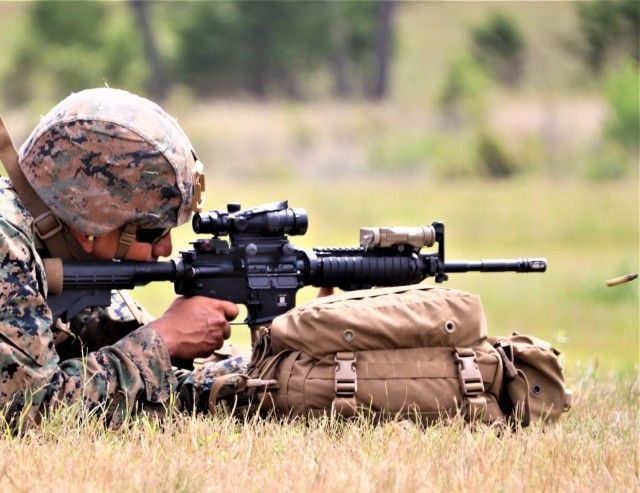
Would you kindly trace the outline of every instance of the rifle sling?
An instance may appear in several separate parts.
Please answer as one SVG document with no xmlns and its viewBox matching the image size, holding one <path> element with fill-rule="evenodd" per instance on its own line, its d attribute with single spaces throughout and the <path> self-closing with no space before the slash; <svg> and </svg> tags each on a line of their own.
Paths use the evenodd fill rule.
<svg viewBox="0 0 640 493">
<path fill-rule="evenodd" d="M 34 218 L 34 232 L 37 238 L 45 244 L 51 256 L 66 259 L 72 259 L 67 240 L 72 237 L 63 223 L 53 214 L 35 191 L 22 172 L 19 166 L 19 156 L 0 114 L 0 158 L 16 191 L 27 209 Z"/>
</svg>

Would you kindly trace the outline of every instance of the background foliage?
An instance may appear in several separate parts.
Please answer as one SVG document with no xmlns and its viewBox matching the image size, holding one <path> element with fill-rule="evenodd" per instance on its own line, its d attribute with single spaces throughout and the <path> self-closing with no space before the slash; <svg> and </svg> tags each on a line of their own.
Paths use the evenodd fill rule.
<svg viewBox="0 0 640 493">
<path fill-rule="evenodd" d="M 564 344 L 571 365 L 591 361 L 631 369 L 638 361 L 638 282 L 608 290 L 603 280 L 638 268 L 638 154 L 639 130 L 638 33 L 640 3 L 626 0 L 585 2 L 124 2 L 0 2 L 0 108 L 17 142 L 23 141 L 41 114 L 69 92 L 106 84 L 151 96 L 177 116 L 209 170 L 208 206 L 215 209 L 235 200 L 246 206 L 288 198 L 293 206 L 307 208 L 312 220 L 309 234 L 295 241 L 305 247 L 354 244 L 359 226 L 394 224 L 416 225 L 442 218 L 448 225 L 450 257 L 548 256 L 551 269 L 542 277 L 472 275 L 453 278 L 449 285 L 480 292 L 496 331 L 525 330 Z M 156 316 L 162 313 L 172 296 L 167 286 L 155 286 L 134 292 Z M 188 225 L 174 235 L 175 250 L 187 247 L 192 234 Z M 305 291 L 300 300 L 314 295 Z"/>
<path fill-rule="evenodd" d="M 146 95 L 178 111 L 199 111 L 205 101 L 267 102 L 294 108 L 304 104 L 341 100 L 346 106 L 371 101 L 391 107 L 399 120 L 410 112 L 417 116 L 408 131 L 393 121 L 345 136 L 344 140 L 362 140 L 364 163 L 346 161 L 342 166 L 351 172 L 424 173 L 441 178 L 541 174 L 602 180 L 637 175 L 639 119 L 638 109 L 639 5 L 635 0 L 580 2 L 530 2 L 520 3 L 367 1 L 363 2 L 244 2 L 150 2 L 129 0 L 114 2 L 75 1 L 0 3 L 0 40 L 4 49 L 0 67 L 0 105 L 8 110 L 38 114 L 70 92 L 106 84 Z M 293 126 L 297 147 L 315 149 L 318 137 L 305 126 Z M 262 172 L 279 173 L 284 168 L 295 171 L 298 166 L 279 157 L 254 166 Z M 575 128 L 575 124 L 592 125 L 586 132 Z"/>
</svg>

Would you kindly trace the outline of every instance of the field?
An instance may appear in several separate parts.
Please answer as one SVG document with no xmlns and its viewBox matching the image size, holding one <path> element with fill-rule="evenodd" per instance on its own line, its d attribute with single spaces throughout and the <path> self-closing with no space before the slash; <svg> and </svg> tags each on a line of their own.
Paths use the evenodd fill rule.
<svg viewBox="0 0 640 493">
<path fill-rule="evenodd" d="M 310 231 L 293 242 L 306 249 L 316 245 L 355 245 L 361 225 L 418 225 L 440 218 L 447 226 L 447 257 L 465 259 L 545 255 L 550 265 L 545 274 L 453 274 L 447 285 L 481 294 L 491 334 L 506 334 L 513 330 L 551 340 L 564 354 L 568 386 L 574 391 L 574 407 L 556 426 L 545 430 L 534 428 L 501 436 L 487 427 L 473 430 L 458 422 L 425 430 L 402 422 L 375 427 L 362 422 L 342 423 L 326 418 L 307 425 L 263 421 L 237 422 L 225 416 L 177 416 L 163 423 L 142 416 L 120 430 L 105 430 L 99 420 L 73 409 L 56 415 L 40 429 L 17 438 L 6 430 L 0 440 L 1 465 L 0 488 L 8 493 L 35 490 L 76 491 L 197 492 L 232 490 L 263 492 L 290 490 L 304 492 L 501 491 L 640 491 L 638 447 L 638 281 L 612 288 L 605 287 L 605 279 L 638 270 L 638 216 L 637 181 L 600 183 L 534 179 L 437 183 L 421 178 L 311 180 L 283 179 L 252 182 L 211 180 L 208 205 L 213 208 L 234 200 L 248 206 L 288 198 L 292 206 L 307 208 L 310 218 Z M 158 285 L 134 291 L 143 304 L 159 315 L 172 297 L 170 285 Z M 193 234 L 185 225 L 174 234 L 175 250 L 187 248 Z M 235 325 L 233 340 L 246 342 L 248 329 Z M 316 295 L 314 290 L 306 287 L 299 296 L 301 302 Z"/>
<path fill-rule="evenodd" d="M 471 429 L 458 421 L 450 425 L 421 429 L 404 421 L 375 427 L 359 421 L 346 423 L 325 418 L 308 424 L 265 421 L 237 422 L 227 417 L 177 416 L 163 424 L 151 418 L 138 418 L 121 430 L 105 430 L 99 421 L 85 415 L 81 426 L 73 409 L 57 414 L 41 428 L 18 438 L 6 432 L 0 442 L 2 492 L 45 491 L 205 492 L 226 491 L 278 492 L 282 491 L 325 492 L 454 492 L 473 491 L 614 492 L 639 490 L 637 426 L 638 381 L 592 370 L 570 371 L 570 384 L 576 394 L 575 406 L 556 426 L 547 429 L 531 428 L 501 435 L 492 428 Z"/>
<path fill-rule="evenodd" d="M 534 46 L 528 83 L 519 93 L 489 91 L 484 95 L 486 127 L 497 135 L 523 168 L 523 172 L 508 180 L 483 179 L 467 171 L 475 164 L 474 139 L 464 128 L 459 134 L 442 132 L 435 102 L 448 61 L 466 43 L 465 28 L 493 9 L 494 2 L 407 2 L 399 13 L 399 54 L 395 69 L 393 97 L 383 103 L 312 101 L 307 103 L 197 100 L 177 89 L 165 105 L 187 132 L 207 169 L 206 209 L 218 209 L 233 201 L 246 207 L 288 199 L 290 206 L 308 210 L 309 233 L 290 239 L 297 247 L 357 246 L 360 226 L 417 226 L 439 220 L 445 222 L 447 259 L 546 257 L 550 266 L 545 274 L 481 273 L 453 274 L 445 285 L 481 295 L 491 335 L 507 335 L 514 331 L 546 339 L 562 352 L 567 383 L 574 393 L 574 408 L 550 429 L 531 428 L 501 435 L 493 429 L 464 427 L 461 423 L 424 429 L 402 422 L 375 427 L 360 421 L 345 423 L 326 418 L 309 424 L 266 421 L 237 422 L 227 416 L 173 416 L 164 423 L 149 417 L 136 418 L 120 430 L 111 430 L 81 407 L 60 411 L 39 429 L 17 436 L 4 429 L 0 441 L 0 491 L 49 491 L 204 492 L 221 490 L 262 492 L 547 491 L 640 491 L 639 431 L 640 284 L 638 280 L 610 289 L 605 280 L 639 270 L 640 207 L 637 156 L 628 160 L 623 178 L 605 180 L 608 162 L 619 165 L 620 156 L 602 153 L 601 129 L 608 110 L 603 98 L 555 43 L 574 24 L 573 2 L 499 2 L 522 23 Z M 50 105 L 36 101 L 27 108 L 0 110 L 18 145 Z M 134 295 L 154 316 L 160 316 L 174 297 L 170 284 L 160 283 L 133 290 Z M 23 10 L 23 3 L 6 2 L 0 24 L 0 40 L 10 40 L 12 17 Z M 174 258 L 196 237 L 187 224 L 173 231 Z M 240 323 L 233 328 L 232 342 L 248 344 L 249 330 Z M 299 304 L 313 298 L 317 291 L 310 287 L 299 292 Z"/>
<path fill-rule="evenodd" d="M 638 270 L 638 174 L 622 180 L 592 181 L 576 176 L 563 178 L 539 171 L 508 180 L 440 179 L 427 171 L 359 172 L 357 156 L 367 156 L 368 144 L 391 129 L 403 133 L 396 112 L 389 117 L 382 108 L 367 108 L 363 116 L 333 105 L 307 113 L 296 108 L 269 105 L 254 108 L 242 103 L 202 108 L 182 120 L 208 167 L 207 208 L 223 208 L 227 202 L 238 202 L 247 207 L 288 198 L 291 206 L 306 208 L 311 221 L 307 235 L 291 239 L 299 247 L 356 245 L 360 226 L 419 225 L 442 219 L 447 227 L 447 256 L 450 260 L 530 256 L 547 258 L 550 266 L 545 274 L 453 274 L 446 285 L 481 295 L 492 335 L 504 335 L 516 331 L 549 340 L 563 353 L 568 386 L 574 391 L 574 407 L 556 426 L 545 431 L 535 428 L 499 437 L 492 429 L 470 429 L 459 423 L 427 429 L 396 423 L 375 427 L 362 422 L 340 423 L 325 419 L 307 425 L 255 421 L 240 424 L 227 417 L 179 416 L 164 423 L 142 416 L 122 430 L 107 430 L 94 418 L 66 410 L 20 438 L 6 430 L 0 440 L 1 489 L 10 493 L 36 489 L 98 491 L 134 491 L 201 492 L 221 490 L 398 492 L 403 491 L 639 491 L 638 430 L 639 282 L 635 281 L 609 289 L 604 280 Z M 133 291 L 137 299 L 156 315 L 160 315 L 173 298 L 171 285 L 160 283 Z M 174 256 L 195 236 L 186 224 L 174 232 Z M 342 142 L 330 124 L 340 127 L 349 124 L 362 133 L 347 133 Z M 234 325 L 233 341 L 247 343 L 248 328 Z M 286 139 L 309 139 L 313 142 L 303 153 Z M 315 289 L 304 288 L 298 302 L 315 297 Z M 585 142 L 593 125 L 589 124 L 576 140 Z"/>
</svg>

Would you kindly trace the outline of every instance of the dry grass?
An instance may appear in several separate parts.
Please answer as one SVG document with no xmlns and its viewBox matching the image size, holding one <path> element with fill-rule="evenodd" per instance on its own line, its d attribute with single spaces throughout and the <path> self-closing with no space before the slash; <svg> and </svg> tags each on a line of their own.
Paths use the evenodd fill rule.
<svg viewBox="0 0 640 493">
<path fill-rule="evenodd" d="M 626 180 L 596 183 L 529 176 L 510 181 L 440 181 L 427 174 L 372 176 L 358 172 L 359 160 L 368 161 L 369 147 L 389 130 L 427 132 L 430 123 L 421 120 L 422 113 L 394 109 L 363 107 L 353 112 L 343 105 L 326 105 L 312 109 L 276 105 L 256 108 L 244 103 L 201 105 L 198 113 L 181 119 L 209 167 L 207 206 L 214 209 L 232 201 L 248 206 L 289 198 L 291 206 L 307 208 L 310 216 L 310 233 L 293 241 L 300 247 L 355 245 L 359 226 L 424 224 L 439 219 L 447 224 L 447 251 L 449 258 L 546 256 L 550 267 L 545 275 L 479 274 L 453 276 L 447 285 L 481 294 L 491 334 L 500 335 L 516 330 L 553 341 L 566 355 L 565 368 L 578 402 L 559 425 L 547 430 L 530 429 L 500 437 L 488 429 L 471 430 L 459 424 L 423 429 L 397 424 L 372 427 L 364 423 L 339 423 L 326 419 L 308 425 L 261 422 L 238 423 L 225 417 L 181 416 L 162 424 L 151 418 L 135 418 L 125 430 L 106 430 L 98 420 L 85 418 L 81 425 L 73 411 L 59 413 L 41 428 L 18 438 L 5 431 L 0 441 L 0 489 L 10 492 L 44 489 L 51 491 L 211 491 L 223 489 L 258 491 L 581 491 L 638 491 L 638 282 L 607 289 L 605 279 L 638 269 L 638 175 Z M 161 283 L 133 292 L 154 314 L 160 314 L 173 296 L 170 286 Z M 174 234 L 175 250 L 187 248 L 193 234 L 186 225 Z M 234 339 L 246 342 L 248 331 L 237 326 Z M 316 292 L 305 288 L 298 299 L 310 299 Z"/>
<path fill-rule="evenodd" d="M 374 426 L 361 421 L 347 423 L 326 418 L 306 424 L 255 420 L 240 423 L 229 417 L 175 416 L 164 423 L 147 417 L 133 418 L 123 430 L 105 430 L 98 418 L 90 418 L 79 424 L 75 409 L 59 412 L 40 428 L 17 437 L 6 431 L 0 439 L 0 487 L 4 492 L 39 491 L 116 491 L 139 492 L 275 491 L 380 492 L 426 491 L 639 491 L 638 436 L 638 381 L 590 370 L 571 376 L 576 399 L 575 408 L 556 425 L 546 429 L 534 427 L 514 433 L 483 427 L 472 429 L 460 422 L 424 429 L 403 421 Z"/>
</svg>

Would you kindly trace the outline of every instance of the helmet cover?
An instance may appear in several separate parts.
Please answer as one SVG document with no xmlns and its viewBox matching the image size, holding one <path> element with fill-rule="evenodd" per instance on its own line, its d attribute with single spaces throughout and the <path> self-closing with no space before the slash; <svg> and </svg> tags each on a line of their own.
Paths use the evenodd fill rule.
<svg viewBox="0 0 640 493">
<path fill-rule="evenodd" d="M 40 122 L 20 149 L 20 166 L 27 179 L 41 198 L 62 221 L 83 234 L 101 236 L 130 222 L 144 228 L 163 228 L 177 226 L 189 220 L 194 193 L 194 171 L 196 160 L 190 141 L 174 119 L 153 102 L 122 90 L 107 88 L 85 90 L 71 95 L 54 107 Z"/>
</svg>

